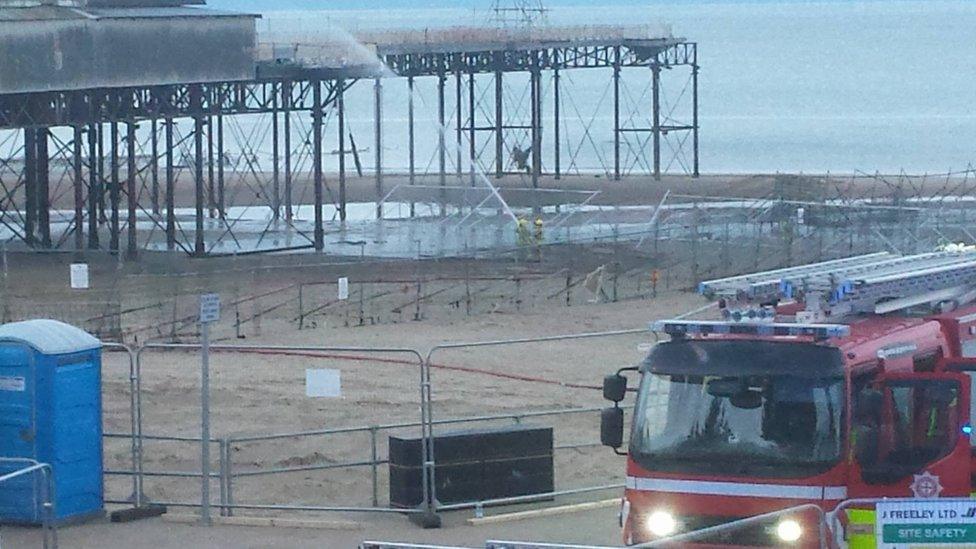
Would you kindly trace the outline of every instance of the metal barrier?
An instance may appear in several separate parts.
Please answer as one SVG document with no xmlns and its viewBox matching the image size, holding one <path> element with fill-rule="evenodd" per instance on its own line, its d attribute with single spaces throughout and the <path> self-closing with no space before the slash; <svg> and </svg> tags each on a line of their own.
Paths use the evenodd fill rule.
<svg viewBox="0 0 976 549">
<path fill-rule="evenodd" d="M 423 379 L 422 387 L 425 391 L 422 401 L 423 435 L 429 440 L 424 449 L 423 465 L 425 486 L 429 477 L 431 496 L 426 510 L 430 514 L 435 514 L 441 510 L 453 510 L 467 508 L 481 509 L 484 505 L 503 503 L 508 504 L 531 502 L 563 495 L 570 495 L 585 492 L 620 488 L 624 485 L 609 485 L 586 489 L 555 491 L 550 493 L 475 502 L 469 502 L 450 505 L 440 505 L 436 498 L 434 439 L 434 430 L 431 371 L 434 355 L 439 351 L 451 349 L 463 349 L 534 343 L 540 343 L 630 335 L 648 334 L 647 329 L 624 330 L 561 335 L 554 336 L 473 342 L 450 343 L 435 346 L 429 350 L 423 363 L 422 373 Z"/>
<path fill-rule="evenodd" d="M 369 426 L 353 427 L 247 437 L 236 437 L 220 439 L 222 450 L 222 498 L 219 506 L 232 514 L 233 509 L 242 507 L 235 503 L 233 495 L 234 479 L 285 473 L 345 468 L 369 467 L 371 471 L 371 482 L 372 504 L 374 508 L 379 507 L 379 466 L 389 463 L 388 459 L 382 459 L 377 452 L 379 435 L 385 431 L 422 426 L 419 422 L 406 422 Z M 237 472 L 234 468 L 232 455 L 228 450 L 235 443 L 289 439 L 303 437 L 315 437 L 353 433 L 368 433 L 370 437 L 369 457 L 361 461 L 246 471 Z M 591 407 L 470 417 L 435 420 L 433 425 L 459 425 L 510 420 L 517 424 L 531 418 L 597 413 L 601 408 Z M 478 509 L 490 504 L 527 502 L 548 499 L 556 495 L 576 494 L 624 487 L 622 483 L 610 485 L 563 491 L 556 494 L 542 494 L 448 506 L 439 506 L 437 510 L 448 510 L 474 507 Z M 600 446 L 599 442 L 556 445 L 554 450 L 564 450 Z M 396 512 L 407 513 L 416 511 L 397 509 Z"/>
<path fill-rule="evenodd" d="M 376 505 L 378 497 L 375 479 L 373 485 L 374 505 L 370 507 L 257 504 L 241 504 L 234 501 L 234 479 L 260 475 L 356 466 L 372 466 L 375 470 L 382 462 L 377 459 L 362 462 L 305 468 L 297 467 L 266 471 L 250 471 L 235 472 L 230 447 L 235 443 L 288 439 L 303 436 L 322 436 L 341 433 L 370 432 L 373 438 L 371 456 L 375 455 L 376 432 L 385 426 L 375 427 L 357 427 L 245 437 L 212 438 L 209 443 L 219 445 L 219 469 L 217 473 L 211 473 L 209 477 L 218 479 L 220 486 L 220 498 L 218 506 L 222 514 L 230 516 L 235 509 L 340 512 L 374 512 L 408 514 L 423 512 L 417 509 L 393 509 Z M 143 432 L 143 418 L 141 410 L 141 360 L 144 352 L 152 350 L 171 351 L 196 351 L 202 349 L 200 344 L 147 344 L 136 350 L 134 368 L 136 413 L 134 413 L 134 432 L 137 462 L 132 471 L 112 471 L 112 474 L 132 474 L 139 479 L 136 483 L 139 504 L 155 504 L 179 507 L 197 507 L 201 503 L 174 501 L 148 501 L 143 497 L 144 476 L 164 476 L 194 478 L 202 478 L 202 472 L 147 472 L 143 470 L 142 441 L 148 440 L 190 442 L 203 443 L 199 437 L 146 436 Z M 297 352 L 352 353 L 370 355 L 406 354 L 414 358 L 419 370 L 423 370 L 423 359 L 419 352 L 405 348 L 383 348 L 304 346 L 259 346 L 214 344 L 209 347 L 212 353 Z M 422 422 L 401 424 L 394 427 L 421 427 Z M 430 497 L 428 490 L 424 490 L 424 509 Z M 428 439 L 424 438 L 421 445 L 427 445 Z"/>
<path fill-rule="evenodd" d="M 647 329 L 636 329 L 505 340 L 447 344 L 434 347 L 425 356 L 412 348 L 387 348 L 302 346 L 210 345 L 213 353 L 352 353 L 362 355 L 407 354 L 418 367 L 421 417 L 419 421 L 247 436 L 215 437 L 208 442 L 217 446 L 219 468 L 209 476 L 219 483 L 219 501 L 215 505 L 223 515 L 230 516 L 237 510 L 349 512 L 353 511 L 435 515 L 440 511 L 473 508 L 478 516 L 486 505 L 524 503 L 591 492 L 622 489 L 622 483 L 558 490 L 543 494 L 441 505 L 436 499 L 433 442 L 435 426 L 454 425 L 508 420 L 518 423 L 527 418 L 595 413 L 598 407 L 522 412 L 433 420 L 431 373 L 435 353 L 443 350 L 646 334 Z M 370 468 L 371 506 L 334 506 L 239 503 L 235 496 L 235 486 L 244 479 L 270 475 L 345 468 Z M 132 476 L 132 495 L 126 499 L 108 499 L 106 503 L 184 507 L 200 507 L 200 501 L 150 501 L 145 494 L 145 478 L 203 478 L 200 471 L 145 470 L 145 442 L 202 444 L 201 437 L 145 434 L 142 395 L 142 359 L 146 351 L 196 351 L 202 349 L 200 344 L 158 344 L 152 343 L 134 350 L 124 345 L 106 344 L 104 348 L 129 353 L 130 433 L 105 433 L 106 439 L 131 439 L 131 469 L 108 468 L 106 476 Z M 355 459 L 338 463 L 284 466 L 267 469 L 238 469 L 232 449 L 236 444 L 357 433 L 369 436 L 368 455 L 361 460 Z M 417 509 L 396 509 L 380 505 L 379 483 L 380 467 L 389 461 L 379 454 L 380 433 L 397 429 L 411 429 L 418 427 L 421 431 L 423 501 Z M 595 438 L 593 442 L 579 442 L 555 445 L 554 450 L 562 450 L 600 447 Z"/>
<path fill-rule="evenodd" d="M 530 542 L 504 541 L 487 541 L 485 545 L 485 549 L 616 549 L 616 548 L 604 546 L 586 545 L 560 544 L 552 543 Z"/>
<path fill-rule="evenodd" d="M 149 501 L 142 492 L 144 479 L 148 477 L 191 478 L 201 479 L 203 475 L 201 471 L 146 471 L 141 460 L 144 442 L 170 442 L 199 445 L 202 439 L 198 437 L 165 436 L 151 435 L 133 436 L 127 433 L 117 433 L 107 432 L 102 434 L 105 439 L 127 439 L 135 441 L 137 446 L 137 464 L 131 469 L 104 469 L 105 476 L 123 476 L 130 477 L 136 490 L 133 496 L 123 499 L 106 498 L 106 503 L 112 504 L 125 505 L 131 504 L 137 507 L 153 504 L 180 506 L 180 502 L 165 502 Z M 211 473 L 211 478 L 216 479 L 220 478 L 218 474 Z M 211 438 L 211 444 L 216 444 L 221 441 Z"/>
<path fill-rule="evenodd" d="M 291 506 L 238 504 L 234 497 L 235 482 L 247 478 L 278 474 L 332 469 L 366 467 L 371 468 L 371 481 L 372 505 L 375 510 L 410 514 L 418 510 L 388 509 L 379 506 L 379 467 L 389 463 L 388 459 L 382 458 L 377 451 L 380 433 L 390 430 L 419 427 L 419 421 L 387 424 L 245 437 L 212 438 L 210 443 L 219 445 L 219 471 L 211 474 L 211 478 L 218 480 L 220 499 L 217 505 L 223 516 L 232 516 L 235 509 L 256 509 L 332 511 L 348 511 L 349 507 L 299 507 Z M 370 433 L 369 457 L 362 461 L 243 471 L 237 471 L 230 448 L 237 443 L 290 439 L 302 437 L 323 437 L 334 434 Z M 504 414 L 435 420 L 434 424 L 440 426 L 503 421 L 508 420 L 518 424 L 527 419 L 545 417 L 597 413 L 601 409 L 597 407 Z M 440 506 L 439 511 L 474 507 L 479 515 L 486 505 L 509 503 L 521 503 L 549 499 L 557 495 L 569 495 L 623 488 L 619 483 L 513 498 L 508 498 L 448 506 Z M 202 478 L 202 473 L 198 471 L 171 471 L 139 470 L 138 474 L 143 477 Z M 197 437 L 187 437 L 143 435 L 141 439 L 148 441 L 199 444 L 201 439 Z M 600 446 L 599 442 L 555 445 L 554 450 L 567 450 Z M 194 507 L 200 505 L 195 502 L 165 501 L 143 502 L 178 507 Z M 110 469 L 105 471 L 106 475 L 136 477 L 137 470 Z M 124 433 L 104 433 L 105 438 L 129 439 L 133 437 Z M 130 500 L 108 500 L 107 503 L 128 504 Z"/>
<path fill-rule="evenodd" d="M 57 529 L 55 522 L 55 488 L 52 468 L 49 464 L 26 458 L 12 458 L 0 457 L 0 463 L 15 464 L 25 464 L 23 468 L 0 476 L 0 484 L 13 479 L 38 472 L 44 476 L 43 490 L 41 502 L 43 511 L 42 515 L 43 545 L 44 549 L 57 549 L 58 544 Z"/>
<path fill-rule="evenodd" d="M 132 470 L 137 473 L 132 475 L 132 493 L 127 503 L 132 503 L 136 506 L 140 506 L 143 500 L 142 491 L 142 437 L 133 435 L 140 432 L 137 427 L 141 424 L 141 398 L 140 383 L 136 353 L 131 347 L 118 343 L 103 343 L 101 349 L 116 352 L 125 352 L 128 356 L 130 411 L 130 431 L 131 435 L 127 437 L 131 439 L 130 449 Z"/>
<path fill-rule="evenodd" d="M 417 543 L 391 543 L 383 541 L 365 541 L 359 544 L 359 549 L 473 549 L 469 547 L 462 547 L 454 545 L 425 545 Z"/>
</svg>

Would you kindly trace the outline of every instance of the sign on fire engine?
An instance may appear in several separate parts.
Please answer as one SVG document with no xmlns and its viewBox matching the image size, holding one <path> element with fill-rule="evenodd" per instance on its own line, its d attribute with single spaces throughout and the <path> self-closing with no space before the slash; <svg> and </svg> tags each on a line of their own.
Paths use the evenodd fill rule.
<svg viewBox="0 0 976 549">
<path fill-rule="evenodd" d="M 877 514 L 876 536 L 878 549 L 910 549 L 923 547 L 958 546 L 973 547 L 976 542 L 976 500 L 919 499 L 912 501 L 903 500 L 878 503 L 876 508 Z"/>
</svg>

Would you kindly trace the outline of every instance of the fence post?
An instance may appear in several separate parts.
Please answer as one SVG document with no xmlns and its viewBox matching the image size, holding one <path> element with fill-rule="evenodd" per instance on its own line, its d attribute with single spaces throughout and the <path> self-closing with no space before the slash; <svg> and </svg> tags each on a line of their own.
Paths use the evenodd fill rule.
<svg viewBox="0 0 976 549">
<path fill-rule="evenodd" d="M 303 295 L 303 289 L 304 285 L 302 283 L 298 283 L 298 293 L 299 325 L 299 330 L 302 330 L 304 327 L 304 318 Z"/>
<path fill-rule="evenodd" d="M 571 300 L 572 278 L 572 271 L 568 269 L 566 280 L 566 306 L 569 307 L 571 306 Z"/>
<path fill-rule="evenodd" d="M 365 326 L 365 289 L 364 282 L 360 280 L 359 289 L 359 326 Z"/>
<path fill-rule="evenodd" d="M 654 224 L 654 238 L 653 253 L 656 261 L 657 260 L 659 253 L 660 222 L 658 222 Z"/>
<path fill-rule="evenodd" d="M 373 507 L 377 507 L 379 498 L 378 495 L 378 455 L 377 446 L 378 428 L 374 426 L 370 428 L 371 444 L 371 458 L 372 492 L 372 503 Z"/>
<path fill-rule="evenodd" d="M 753 268 L 754 272 L 759 270 L 760 262 L 761 250 L 762 228 L 762 222 L 756 225 L 757 231 L 757 235 L 755 239 L 755 250 L 753 254 L 753 259 L 754 261 Z"/>
<path fill-rule="evenodd" d="M 620 276 L 620 263 L 619 261 L 613 264 L 613 302 L 616 303 L 617 301 L 617 280 Z"/>
<path fill-rule="evenodd" d="M 263 315 L 259 302 L 260 296 L 255 296 L 252 302 L 253 317 L 251 319 L 254 332 L 256 336 L 262 335 L 262 324 L 261 320 Z"/>
<path fill-rule="evenodd" d="M 141 506 L 144 502 L 145 498 L 144 491 L 144 461 L 143 428 L 141 392 L 141 362 L 142 352 L 146 347 L 141 347 L 137 352 L 127 348 L 127 351 L 130 355 L 130 360 L 134 361 L 135 367 L 135 400 L 136 404 L 135 409 L 135 429 L 134 434 L 136 438 L 137 455 L 136 470 L 137 481 L 136 500 L 136 505 Z"/>
<path fill-rule="evenodd" d="M 221 438 L 219 442 L 219 476 L 218 480 L 219 484 L 219 512 L 220 516 L 226 516 L 227 509 L 226 490 L 226 478 L 227 442 L 225 438 Z"/>
<path fill-rule="evenodd" d="M 177 338 L 177 328 L 178 306 L 179 293 L 174 291 L 173 303 L 172 320 L 170 326 L 171 327 L 170 340 L 172 342 L 176 342 Z"/>
<path fill-rule="evenodd" d="M 731 261 L 730 244 L 730 224 L 727 217 L 726 219 L 723 242 L 722 259 L 722 266 L 724 271 L 722 276 L 728 276 L 737 271 L 730 265 Z"/>
<path fill-rule="evenodd" d="M 234 503 L 233 492 L 233 476 L 232 439 L 225 439 L 226 443 L 226 450 L 225 473 L 226 477 L 225 484 L 226 512 L 226 516 L 233 516 L 234 512 L 233 507 Z"/>
<path fill-rule="evenodd" d="M 691 286 L 695 288 L 700 281 L 699 278 L 699 255 L 700 235 L 699 231 L 700 217 L 698 201 L 696 200 L 693 205 L 693 230 L 692 253 L 692 264 L 691 266 L 692 282 Z"/>
<path fill-rule="evenodd" d="M 133 491 L 132 496 L 135 506 L 139 507 L 142 503 L 140 467 L 142 461 L 140 443 L 142 438 L 137 438 L 141 432 L 138 423 L 138 418 L 141 413 L 141 400 L 139 396 L 139 370 L 137 366 L 137 359 L 130 348 L 126 348 L 129 364 L 130 416 L 131 456 L 133 472 Z"/>
<path fill-rule="evenodd" d="M 515 283 L 515 301 L 516 311 L 521 311 L 521 279 L 516 276 L 514 281 Z"/>
<path fill-rule="evenodd" d="M 416 285 L 416 294 L 415 311 L 414 320 L 417 321 L 421 320 L 421 309 L 422 287 L 422 283 L 418 277 Z"/>
</svg>

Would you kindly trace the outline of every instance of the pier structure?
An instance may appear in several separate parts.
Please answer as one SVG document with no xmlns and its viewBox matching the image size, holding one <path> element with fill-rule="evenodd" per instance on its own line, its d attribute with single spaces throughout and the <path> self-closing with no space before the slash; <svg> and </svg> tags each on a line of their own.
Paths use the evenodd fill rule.
<svg viewBox="0 0 976 549">
<path fill-rule="evenodd" d="M 378 218 L 393 176 L 412 184 L 433 175 L 441 187 L 486 175 L 497 179 L 517 174 L 536 188 L 542 175 L 560 178 L 574 170 L 574 158 L 584 146 L 599 148 L 597 133 L 612 138 L 612 152 L 605 168 L 610 179 L 641 173 L 657 179 L 672 169 L 698 176 L 698 63 L 696 43 L 672 36 L 667 27 L 499 27 L 377 31 L 356 34 L 356 44 L 319 35 L 314 41 L 258 37 L 255 15 L 215 11 L 180 0 L 74 0 L 75 5 L 0 1 L 0 207 L 0 235 L 9 248 L 70 251 L 103 250 L 135 258 L 144 251 L 179 251 L 196 256 L 305 248 L 326 252 L 326 228 L 348 221 L 347 179 L 372 177 Z M 603 130 L 594 114 L 580 137 L 564 135 L 565 120 L 581 115 L 566 108 L 572 97 L 564 75 L 582 68 L 607 72 L 612 126 Z M 435 81 L 439 128 L 434 135 L 418 134 L 414 102 L 421 78 Z M 347 124 L 350 94 L 372 97 L 373 135 L 357 146 Z M 677 113 L 661 99 L 664 75 L 685 69 L 689 113 Z M 385 140 L 393 131 L 406 134 L 408 166 L 392 167 L 385 159 Z M 437 142 L 434 169 L 420 167 L 414 146 L 421 140 Z M 649 100 L 630 103 L 622 92 L 627 77 L 647 85 Z M 390 115 L 389 94 L 406 94 L 406 112 Z M 527 91 L 506 84 L 519 78 L 527 81 Z M 245 225 L 260 236 L 241 238 Z M 337 166 L 325 166 L 328 157 L 335 157 Z M 406 119 L 405 128 L 388 121 Z"/>
</svg>

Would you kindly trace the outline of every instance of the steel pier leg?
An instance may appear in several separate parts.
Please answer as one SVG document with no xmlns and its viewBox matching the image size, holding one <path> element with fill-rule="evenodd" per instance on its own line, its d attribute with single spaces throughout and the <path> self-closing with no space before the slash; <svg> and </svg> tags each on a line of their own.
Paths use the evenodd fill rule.
<svg viewBox="0 0 976 549">
<path fill-rule="evenodd" d="M 560 138 L 560 76 L 559 69 L 555 67 L 553 76 L 554 110 L 554 176 L 557 181 L 561 178 L 561 161 Z"/>
<path fill-rule="evenodd" d="M 621 177 L 621 150 L 620 105 L 620 79 L 621 75 L 620 56 L 620 49 L 618 46 L 615 50 L 615 58 L 613 68 L 613 80 L 614 96 L 613 100 L 614 120 L 614 179 L 618 181 Z"/>
<path fill-rule="evenodd" d="M 172 251 L 176 246 L 175 200 L 175 179 L 174 156 L 174 123 L 172 118 L 167 117 L 164 122 L 165 155 L 166 189 L 166 226 L 167 248 Z"/>
<path fill-rule="evenodd" d="M 272 84 L 272 178 L 273 190 L 272 205 L 274 210 L 273 215 L 273 219 L 277 221 L 280 217 L 281 207 L 280 176 L 280 171 L 279 114 L 278 110 L 279 98 L 279 92 L 277 84 Z"/>
<path fill-rule="evenodd" d="M 84 165 L 83 160 L 83 130 L 82 126 L 75 126 L 73 129 L 73 151 L 72 153 L 73 171 L 74 211 L 75 249 L 79 253 L 83 250 L 85 242 L 84 219 L 84 195 L 83 191 L 84 183 L 83 169 Z"/>
<path fill-rule="evenodd" d="M 416 181 L 415 138 L 415 116 L 414 93 L 414 76 L 409 76 L 407 81 L 408 85 L 408 141 L 409 185 L 415 185 Z M 411 201 L 410 206 L 410 217 L 415 217 L 415 203 Z"/>
<path fill-rule="evenodd" d="M 532 128 L 531 132 L 532 140 L 532 184 L 533 188 L 539 188 L 539 180 L 542 170 L 542 145 L 541 102 L 541 73 L 537 67 L 531 72 L 532 104 Z"/>
<path fill-rule="evenodd" d="M 375 167 L 376 207 L 376 215 L 377 219 L 382 218 L 383 210 L 381 201 L 383 198 L 383 179 L 382 156 L 382 147 L 383 143 L 382 134 L 382 82 L 380 78 L 376 78 L 374 84 L 374 109 Z"/>
<path fill-rule="evenodd" d="M 52 248 L 50 220 L 50 186 L 49 129 L 45 127 L 37 129 L 37 151 L 36 155 L 37 191 L 36 197 L 38 228 L 42 248 Z"/>
<path fill-rule="evenodd" d="M 217 142 L 217 202 L 218 215 L 222 220 L 226 219 L 225 171 L 224 160 L 224 139 L 223 116 L 219 114 L 216 117 L 217 130 L 216 128 Z"/>
<path fill-rule="evenodd" d="M 151 121 L 151 166 L 150 170 L 151 184 L 151 202 L 152 214 L 157 217 L 160 213 L 160 206 L 159 169 L 159 164 L 158 160 L 159 156 L 158 145 L 158 121 L 154 117 Z"/>
<path fill-rule="evenodd" d="M 313 130 L 313 149 L 314 203 L 314 245 L 317 252 L 323 251 L 324 247 L 323 206 L 322 144 L 322 135 L 323 119 L 321 89 L 321 82 L 316 80 L 311 82 L 313 89 Z"/>
<path fill-rule="evenodd" d="M 344 100 L 345 80 L 338 80 L 337 101 L 338 146 L 339 162 L 339 211 L 340 221 L 345 222 L 347 218 L 347 197 L 345 165 L 345 108 Z"/>
<path fill-rule="evenodd" d="M 496 179 L 504 176 L 504 154 L 505 150 L 504 143 L 503 116 L 503 101 L 504 97 L 503 78 L 503 72 L 497 67 L 494 80 L 495 85 L 495 163 Z"/>
<path fill-rule="evenodd" d="M 211 219 L 217 218 L 217 204 L 215 186 L 215 155 L 214 146 L 215 128 L 213 116 L 208 116 L 206 122 L 207 152 L 207 190 L 208 214 Z"/>
<path fill-rule="evenodd" d="M 284 144 L 285 196 L 285 215 L 286 221 L 291 222 L 293 219 L 293 196 L 292 181 L 291 114 L 291 106 L 292 84 L 289 80 L 283 83 L 284 137 Z"/>
<path fill-rule="evenodd" d="M 456 169 L 459 181 L 463 172 L 463 156 L 462 152 L 463 134 L 462 124 L 463 112 L 463 108 L 462 91 L 463 87 L 462 72 L 458 69 L 455 75 L 455 91 L 456 113 L 456 153 L 457 165 Z"/>
<path fill-rule="evenodd" d="M 24 231 L 27 247 L 34 247 L 35 241 L 38 184 L 37 179 L 37 134 L 35 128 L 25 128 L 24 133 L 24 150 L 25 206 Z"/>
<path fill-rule="evenodd" d="M 693 177 L 700 177 L 699 160 L 699 105 L 698 82 L 699 67 L 696 62 L 692 69 L 692 78 L 693 84 L 692 88 L 693 114 L 693 168 Z"/>
<path fill-rule="evenodd" d="M 438 75 L 438 120 L 439 124 L 438 139 L 439 182 L 442 188 L 446 186 L 446 140 L 445 136 L 446 126 L 445 95 L 445 86 L 446 76 L 442 73 Z M 446 215 L 446 190 L 442 190 L 441 215 Z"/>
<path fill-rule="evenodd" d="M 475 74 L 473 71 L 469 73 L 468 86 L 468 102 L 469 146 L 469 157 L 470 165 L 469 169 L 472 187 L 476 185 L 476 158 L 477 154 L 476 139 L 476 89 Z"/>
<path fill-rule="evenodd" d="M 96 124 L 89 124 L 88 129 L 88 157 L 89 162 L 88 167 L 89 172 L 88 193 L 88 249 L 96 249 L 99 247 L 98 225 L 98 206 L 100 182 L 100 175 L 98 167 L 100 163 L 99 157 L 98 136 L 100 125 Z"/>
<path fill-rule="evenodd" d="M 655 63 L 652 67 L 652 71 L 653 119 L 652 125 L 653 137 L 653 160 L 654 180 L 661 180 L 661 154 L 660 104 L 660 73 L 661 69 L 659 65 Z"/>
<path fill-rule="evenodd" d="M 128 211 L 127 222 L 127 255 L 129 259 L 135 259 L 137 254 L 137 223 L 136 166 L 136 124 L 130 120 L 127 124 L 127 134 L 126 138 L 127 146 L 127 207 Z"/>
<path fill-rule="evenodd" d="M 97 196 L 97 201 L 99 213 L 99 223 L 105 225 L 108 221 L 106 210 L 106 190 L 107 180 L 105 176 L 105 164 L 106 160 L 105 145 L 105 129 L 104 124 L 99 123 L 97 148 L 98 148 L 97 160 L 98 162 L 97 171 L 98 175 Z"/>
<path fill-rule="evenodd" d="M 114 121 L 110 123 L 110 140 L 112 143 L 112 150 L 110 160 L 110 196 L 111 210 L 110 233 L 110 250 L 118 253 L 120 245 L 120 221 L 119 217 L 120 197 L 120 189 L 121 185 L 120 176 L 120 161 L 119 148 L 120 144 L 118 123 Z"/>
<path fill-rule="evenodd" d="M 194 114 L 194 170 L 195 192 L 195 237 L 194 254 L 200 258 L 206 253 L 204 233 L 204 214 L 205 186 L 203 166 L 204 162 L 204 154 L 203 133 L 205 124 L 201 98 L 202 91 L 198 85 L 191 88 L 191 101 Z"/>
</svg>

